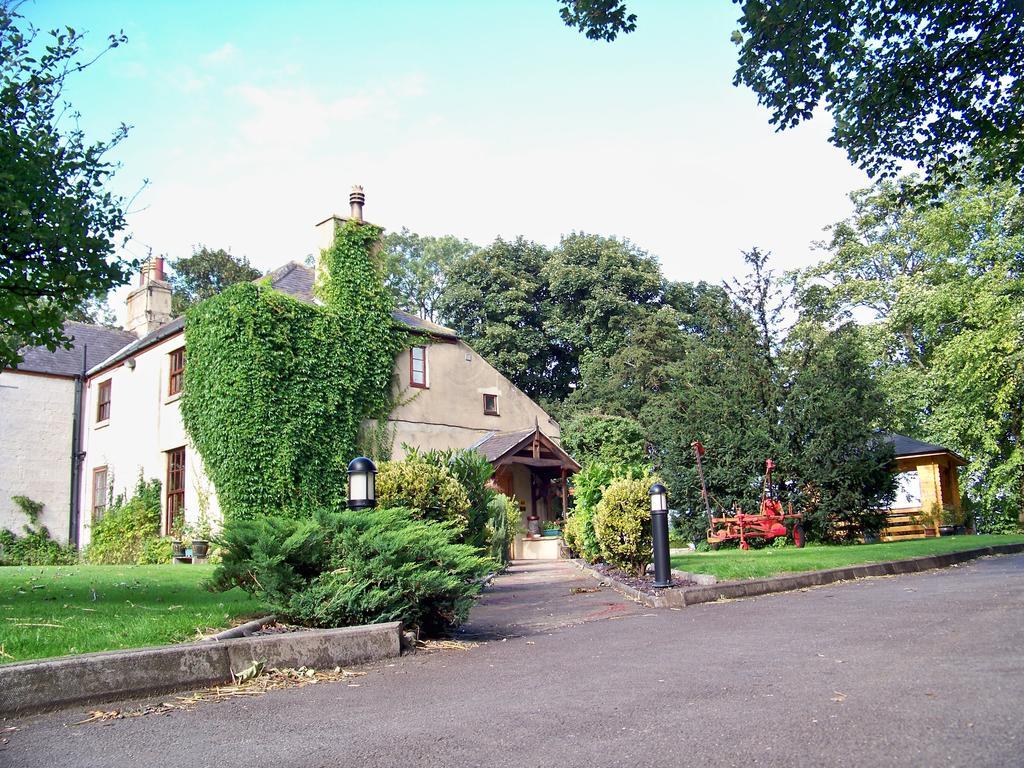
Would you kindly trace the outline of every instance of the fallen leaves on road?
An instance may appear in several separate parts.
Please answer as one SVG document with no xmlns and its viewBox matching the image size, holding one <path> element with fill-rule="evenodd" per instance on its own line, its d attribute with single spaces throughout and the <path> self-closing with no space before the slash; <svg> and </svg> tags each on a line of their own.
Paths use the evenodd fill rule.
<svg viewBox="0 0 1024 768">
<path fill-rule="evenodd" d="M 416 645 L 417 649 L 421 649 L 429 651 L 440 650 L 452 650 L 467 651 L 473 648 L 478 647 L 478 643 L 464 641 L 450 640 L 417 640 Z"/>
<path fill-rule="evenodd" d="M 847 694 L 839 691 L 833 691 L 834 694 L 830 701 L 837 702 L 843 702 L 847 699 Z"/>
<path fill-rule="evenodd" d="M 596 587 L 574 587 L 570 589 L 570 594 L 586 594 L 600 592 L 602 587 L 598 586 Z"/>
<path fill-rule="evenodd" d="M 197 691 L 187 696 L 179 696 L 172 700 L 128 710 L 91 710 L 86 713 L 88 717 L 71 725 L 94 724 L 135 717 L 166 714 L 175 711 L 191 711 L 202 703 L 223 701 L 239 697 L 259 696 L 269 691 L 303 687 L 323 682 L 337 682 L 364 675 L 367 673 L 346 670 L 340 667 L 327 671 L 319 671 L 303 667 L 297 668 L 277 668 L 263 669 L 260 661 L 236 675 L 236 680 L 257 665 L 261 668 L 260 674 L 228 686 L 215 686 Z"/>
</svg>

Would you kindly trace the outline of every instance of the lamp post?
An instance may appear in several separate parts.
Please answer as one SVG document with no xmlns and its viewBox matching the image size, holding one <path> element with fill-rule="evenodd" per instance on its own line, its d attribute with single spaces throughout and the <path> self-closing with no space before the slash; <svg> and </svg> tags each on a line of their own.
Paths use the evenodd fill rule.
<svg viewBox="0 0 1024 768">
<path fill-rule="evenodd" d="M 372 508 L 376 506 L 375 488 L 375 477 L 377 469 L 373 461 L 365 457 L 357 457 L 348 464 L 348 500 L 347 505 L 349 509 L 361 509 Z"/>
<path fill-rule="evenodd" d="M 653 543 L 655 576 L 654 587 L 663 588 L 672 586 L 669 551 L 668 511 L 667 490 L 660 482 L 651 486 L 650 491 Z"/>
</svg>

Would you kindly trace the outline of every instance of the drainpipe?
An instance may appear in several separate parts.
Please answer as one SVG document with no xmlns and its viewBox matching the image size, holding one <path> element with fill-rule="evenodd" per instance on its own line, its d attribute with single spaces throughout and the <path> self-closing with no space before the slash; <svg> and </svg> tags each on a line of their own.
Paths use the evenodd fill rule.
<svg viewBox="0 0 1024 768">
<path fill-rule="evenodd" d="M 82 431 L 81 426 L 81 416 L 86 365 L 87 344 L 83 346 L 82 372 L 74 378 L 74 396 L 71 457 L 71 475 L 69 529 L 68 543 L 75 548 L 79 548 L 79 530 L 81 475 L 82 465 L 85 455 L 81 448 Z"/>
</svg>

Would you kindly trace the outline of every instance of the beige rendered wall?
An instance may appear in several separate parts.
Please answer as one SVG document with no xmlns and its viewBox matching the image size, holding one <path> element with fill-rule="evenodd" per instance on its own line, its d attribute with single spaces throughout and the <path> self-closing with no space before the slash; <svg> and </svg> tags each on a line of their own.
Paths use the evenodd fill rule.
<svg viewBox="0 0 1024 768">
<path fill-rule="evenodd" d="M 10 499 L 15 495 L 26 496 L 45 505 L 40 520 L 49 530 L 54 539 L 67 543 L 70 506 L 72 427 L 74 400 L 74 381 L 68 378 L 4 371 L 0 376 L 0 438 L 4 442 L 0 454 L 0 528 L 9 528 L 18 533 L 27 520 Z"/>
<path fill-rule="evenodd" d="M 93 503 L 92 494 L 92 478 L 95 467 L 106 466 L 115 495 L 131 491 L 137 481 L 140 470 L 146 480 L 159 479 L 162 485 L 162 522 L 166 505 L 167 450 L 186 446 L 185 497 L 185 518 L 189 523 L 197 520 L 203 495 L 209 498 L 208 515 L 219 521 L 219 511 L 211 484 L 205 475 L 199 455 L 191 446 L 182 423 L 179 405 L 180 395 L 168 396 L 169 353 L 184 346 L 184 333 L 179 333 L 144 350 L 134 357 L 134 369 L 123 363 L 89 379 L 84 406 L 83 446 L 86 453 L 81 487 L 82 521 L 81 541 L 83 546 L 88 542 Z M 96 401 L 98 385 L 105 380 L 111 380 L 111 418 L 105 423 L 96 423 Z"/>
<path fill-rule="evenodd" d="M 492 431 L 502 432 L 529 429 L 538 424 L 543 432 L 557 442 L 561 436 L 559 426 L 555 420 L 462 341 L 427 344 L 427 389 L 410 387 L 409 352 L 404 350 L 395 361 L 395 397 L 398 404 L 389 419 L 394 435 L 394 459 L 404 456 L 403 443 L 423 449 L 465 448 L 471 445 Z M 483 409 L 483 394 L 498 395 L 498 416 L 485 415 Z"/>
</svg>

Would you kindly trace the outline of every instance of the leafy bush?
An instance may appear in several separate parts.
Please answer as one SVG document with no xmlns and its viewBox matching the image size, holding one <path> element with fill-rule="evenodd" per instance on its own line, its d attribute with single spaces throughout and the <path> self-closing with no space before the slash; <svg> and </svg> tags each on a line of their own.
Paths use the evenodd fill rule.
<svg viewBox="0 0 1024 768">
<path fill-rule="evenodd" d="M 620 479 L 611 483 L 604 492 L 594 512 L 594 531 L 603 556 L 610 563 L 621 570 L 643 576 L 652 555 L 652 539 L 649 491 L 650 481 L 646 479 Z"/>
<path fill-rule="evenodd" d="M 140 565 L 154 565 L 170 563 L 173 559 L 172 542 L 172 537 L 160 537 L 156 538 L 144 538 L 136 563 Z"/>
<path fill-rule="evenodd" d="M 402 507 L 416 510 L 419 517 L 431 520 L 454 523 L 462 533 L 467 530 L 470 501 L 466 491 L 448 468 L 435 462 L 426 455 L 413 453 L 403 460 L 395 462 L 385 462 L 380 466 L 376 479 L 376 491 L 379 507 Z"/>
<path fill-rule="evenodd" d="M 573 477 L 575 507 L 566 524 L 564 534 L 566 545 L 574 552 L 589 562 L 599 562 L 603 557 L 594 529 L 594 514 L 606 488 L 617 479 L 646 477 L 648 471 L 646 467 L 634 464 L 618 464 L 594 462 L 584 466 L 582 470 Z"/>
<path fill-rule="evenodd" d="M 585 465 L 597 462 L 609 465 L 637 465 L 646 462 L 645 434 L 640 424 L 634 420 L 616 416 L 581 414 L 570 419 L 562 428 L 562 446 L 579 461 Z"/>
<path fill-rule="evenodd" d="M 238 586 L 268 601 L 282 619 L 313 627 L 332 627 L 400 620 L 429 634 L 441 633 L 463 620 L 480 588 L 479 579 L 495 565 L 470 546 L 458 543 L 459 525 L 421 519 L 419 510 L 392 508 L 336 513 L 318 512 L 312 521 L 270 516 L 255 520 L 229 519 L 218 542 L 223 548 L 223 559 L 214 576 L 213 586 L 223 590 Z"/>
<path fill-rule="evenodd" d="M 495 491 L 488 505 L 489 517 L 486 528 L 488 545 L 490 557 L 497 562 L 503 564 L 508 562 L 512 542 L 521 527 L 518 504 L 514 499 Z"/>
<path fill-rule="evenodd" d="M 53 540 L 47 528 L 38 524 L 39 517 L 45 505 L 23 496 L 13 496 L 12 500 L 26 516 L 29 522 L 21 527 L 24 535 L 19 535 L 8 529 L 0 530 L 0 565 L 69 565 L 78 561 L 78 552 L 72 548 L 64 546 Z"/>
<path fill-rule="evenodd" d="M 156 478 L 146 482 L 140 474 L 133 496 L 127 500 L 123 494 L 118 496 L 100 519 L 91 524 L 90 542 L 84 553 L 85 561 L 94 564 L 143 564 L 170 561 L 169 546 L 167 559 L 156 560 L 162 550 L 159 543 L 161 484 Z"/>
</svg>

